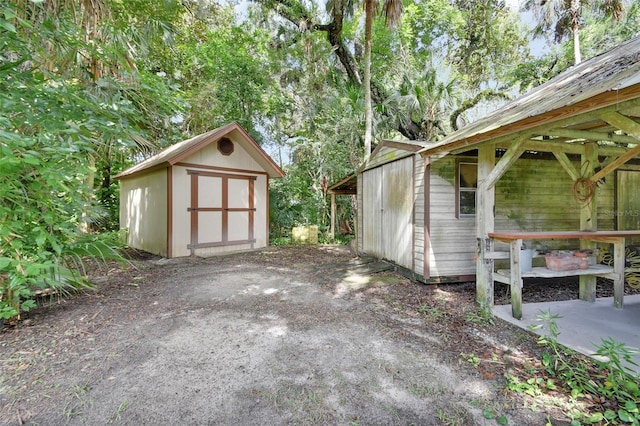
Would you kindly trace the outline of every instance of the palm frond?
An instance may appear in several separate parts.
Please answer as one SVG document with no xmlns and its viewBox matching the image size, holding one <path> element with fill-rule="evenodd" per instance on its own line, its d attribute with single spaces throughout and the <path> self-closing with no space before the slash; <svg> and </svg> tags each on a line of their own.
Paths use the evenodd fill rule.
<svg viewBox="0 0 640 426">
<path fill-rule="evenodd" d="M 385 22 L 389 30 L 394 29 L 401 21 L 402 14 L 404 10 L 403 4 L 401 0 L 385 0 L 382 9 L 382 13 L 385 18 Z"/>
</svg>

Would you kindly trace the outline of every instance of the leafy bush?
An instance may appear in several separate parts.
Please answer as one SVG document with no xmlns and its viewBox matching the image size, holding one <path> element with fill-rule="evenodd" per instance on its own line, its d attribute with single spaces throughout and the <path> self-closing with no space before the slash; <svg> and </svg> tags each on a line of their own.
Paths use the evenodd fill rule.
<svg viewBox="0 0 640 426">
<path fill-rule="evenodd" d="M 533 369 L 530 377 L 523 381 L 514 376 L 509 378 L 509 389 L 539 398 L 547 392 L 562 388 L 571 395 L 573 403 L 562 406 L 567 416 L 572 419 L 571 425 L 592 424 L 629 424 L 638 425 L 640 421 L 640 401 L 639 378 L 628 365 L 638 366 L 632 358 L 638 352 L 622 343 L 615 342 L 612 338 L 603 339 L 596 353 L 602 361 L 591 361 L 560 345 L 557 340 L 559 333 L 555 320 L 559 317 L 548 312 L 542 312 L 537 319 L 543 323 L 531 328 L 538 329 L 546 326 L 549 334 L 538 338 L 538 343 L 549 349 L 542 354 L 540 369 Z"/>
<path fill-rule="evenodd" d="M 87 179 L 95 174 L 94 157 L 98 141 L 103 137 L 111 138 L 120 126 L 115 124 L 117 104 L 103 105 L 94 103 L 78 80 L 64 78 L 35 67 L 35 61 L 27 42 L 19 38 L 14 23 L 26 26 L 30 24 L 18 19 L 6 4 L 0 8 L 0 51 L 5 53 L 0 56 L 0 318 L 12 318 L 33 307 L 35 292 L 39 289 L 52 288 L 59 292 L 85 287 L 89 285 L 78 267 L 89 257 L 104 259 L 120 257 L 109 240 L 82 235 L 87 222 L 101 214 Z"/>
</svg>

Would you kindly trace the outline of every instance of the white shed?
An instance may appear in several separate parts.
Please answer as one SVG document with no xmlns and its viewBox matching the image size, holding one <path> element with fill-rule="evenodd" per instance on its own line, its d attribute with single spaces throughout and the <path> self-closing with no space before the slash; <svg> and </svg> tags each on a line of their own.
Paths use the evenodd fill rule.
<svg viewBox="0 0 640 426">
<path fill-rule="evenodd" d="M 357 177 L 358 199 L 358 225 L 359 235 L 358 239 L 359 251 L 379 258 L 390 260 L 405 270 L 423 275 L 424 267 L 424 227 L 425 223 L 424 210 L 424 164 L 417 152 L 426 146 L 418 142 L 382 141 L 376 148 L 358 171 Z"/>
<path fill-rule="evenodd" d="M 285 173 L 260 147 L 252 137 L 237 123 L 232 123 L 171 146 L 150 158 L 118 174 L 115 178 L 120 181 L 120 229 L 127 229 L 127 241 L 130 246 L 170 258 L 197 254 L 204 255 L 237 250 L 264 247 L 268 245 L 269 231 L 269 179 L 283 177 Z"/>
<path fill-rule="evenodd" d="M 626 238 L 635 245 L 640 233 L 640 197 L 637 190 L 640 184 L 640 36 L 569 69 L 548 82 L 438 142 L 382 141 L 358 172 L 358 247 L 361 252 L 394 261 L 399 270 L 425 282 L 470 281 L 476 279 L 479 301 L 493 305 L 493 282 L 500 269 L 498 263 L 509 265 L 509 247 L 504 244 L 504 234 L 526 232 L 528 245 L 545 250 L 560 249 L 594 248 L 596 244 L 582 236 L 576 237 L 575 231 L 615 231 L 623 234 L 606 234 L 609 242 Z M 595 274 L 580 277 L 580 298 L 595 300 Z M 617 303 L 622 307 L 623 274 L 616 272 Z M 508 278 L 515 295 L 520 280 Z M 619 259 L 624 258 L 624 247 L 619 243 Z M 494 234 L 503 235 L 499 241 L 493 242 Z M 564 239 L 557 232 L 571 232 Z M 604 249 L 612 250 L 600 241 Z"/>
</svg>

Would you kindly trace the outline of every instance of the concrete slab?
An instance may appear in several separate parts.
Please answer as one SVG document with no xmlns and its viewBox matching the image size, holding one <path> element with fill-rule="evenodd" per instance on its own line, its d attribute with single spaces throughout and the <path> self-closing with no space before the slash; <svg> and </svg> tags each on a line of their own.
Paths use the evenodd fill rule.
<svg viewBox="0 0 640 426">
<path fill-rule="evenodd" d="M 621 310 L 613 307 L 613 297 L 598 298 L 594 303 L 578 300 L 559 301 L 535 303 L 523 303 L 522 308 L 523 315 L 521 320 L 514 319 L 511 314 L 511 305 L 495 305 L 493 311 L 495 316 L 525 329 L 532 325 L 544 324 L 539 320 L 539 313 L 547 312 L 561 317 L 555 320 L 559 331 L 558 341 L 564 345 L 586 355 L 593 355 L 596 350 L 595 344 L 600 344 L 602 339 L 612 338 L 617 342 L 621 342 L 636 349 L 640 347 L 640 295 L 626 295 L 624 299 L 624 306 Z M 541 335 L 547 335 L 549 330 L 545 327 L 534 332 Z M 640 366 L 640 352 L 632 359 Z M 640 367 L 629 365 L 636 373 L 640 376 Z"/>
</svg>

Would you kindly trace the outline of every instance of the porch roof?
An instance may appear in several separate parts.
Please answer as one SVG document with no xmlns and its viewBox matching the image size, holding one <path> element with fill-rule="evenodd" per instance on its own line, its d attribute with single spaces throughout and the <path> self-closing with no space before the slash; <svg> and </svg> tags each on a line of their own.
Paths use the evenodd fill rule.
<svg viewBox="0 0 640 426">
<path fill-rule="evenodd" d="M 352 195 L 357 193 L 357 174 L 350 174 L 350 175 L 335 183 L 328 187 L 327 193 L 331 194 L 341 194 Z"/>
<path fill-rule="evenodd" d="M 606 52 L 572 67 L 547 82 L 477 121 L 451 134 L 441 141 L 422 149 L 420 153 L 425 156 L 439 156 L 471 150 L 484 143 L 495 143 L 497 148 L 508 147 L 516 140 L 524 139 L 523 149 L 528 151 L 551 152 L 557 151 L 576 154 L 583 153 L 581 141 L 597 141 L 602 148 L 601 155 L 620 155 L 627 149 L 639 143 L 640 131 L 640 37 L 636 37 Z"/>
</svg>

